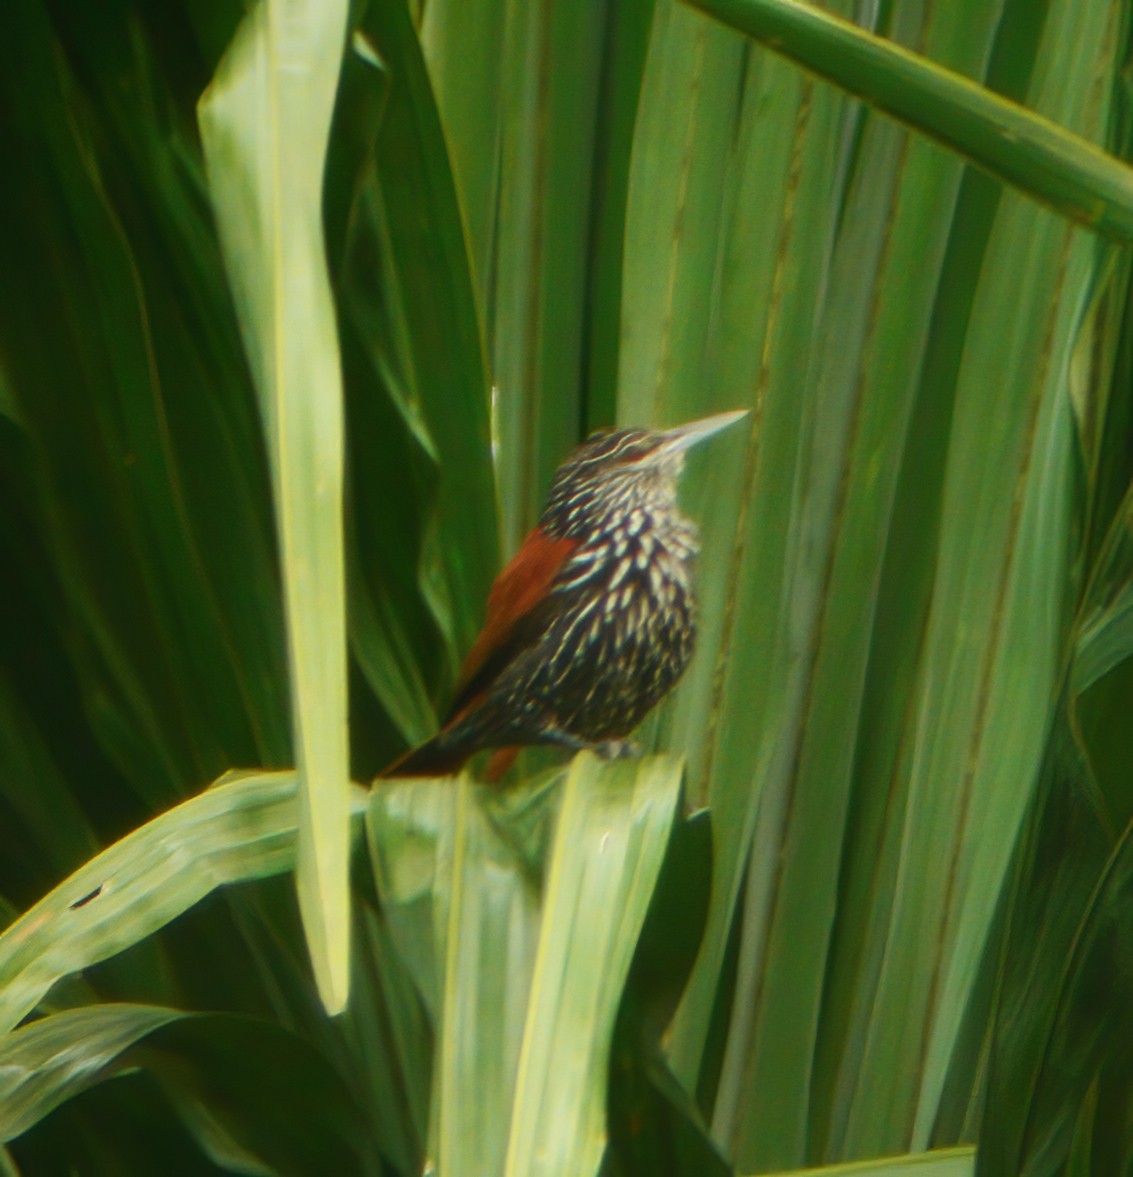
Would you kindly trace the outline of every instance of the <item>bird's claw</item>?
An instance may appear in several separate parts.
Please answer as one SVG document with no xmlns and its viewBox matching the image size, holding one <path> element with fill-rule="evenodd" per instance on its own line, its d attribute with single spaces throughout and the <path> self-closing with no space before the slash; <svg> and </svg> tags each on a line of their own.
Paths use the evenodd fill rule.
<svg viewBox="0 0 1133 1177">
<path fill-rule="evenodd" d="M 594 746 L 595 753 L 604 760 L 617 760 L 635 757 L 640 754 L 640 748 L 631 740 L 610 740 L 599 743 Z"/>
</svg>

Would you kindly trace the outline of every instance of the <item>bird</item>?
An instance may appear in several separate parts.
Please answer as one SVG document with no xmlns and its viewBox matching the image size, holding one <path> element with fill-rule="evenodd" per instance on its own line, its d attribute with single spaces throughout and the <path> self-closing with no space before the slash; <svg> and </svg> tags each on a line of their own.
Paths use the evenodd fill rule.
<svg viewBox="0 0 1133 1177">
<path fill-rule="evenodd" d="M 677 488 L 688 448 L 741 420 L 747 409 L 721 413 L 668 429 L 623 428 L 596 432 L 569 454 L 557 470 L 541 517 L 489 591 L 485 624 L 466 656 L 449 709 L 439 732 L 386 767 L 378 777 L 436 777 L 456 774 L 477 751 L 496 749 L 484 773 L 489 781 L 502 777 L 522 746 L 549 745 L 573 751 L 588 749 L 609 760 L 636 753 L 629 735 L 680 679 L 692 657 L 698 627 L 693 577 L 698 543 L 697 526 L 678 509 Z"/>
</svg>

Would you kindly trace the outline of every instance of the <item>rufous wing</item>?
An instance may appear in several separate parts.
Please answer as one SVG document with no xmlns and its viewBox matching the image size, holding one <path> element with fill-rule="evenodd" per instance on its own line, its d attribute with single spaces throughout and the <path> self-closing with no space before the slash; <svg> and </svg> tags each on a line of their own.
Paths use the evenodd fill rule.
<svg viewBox="0 0 1133 1177">
<path fill-rule="evenodd" d="M 495 680 L 526 647 L 539 638 L 546 623 L 547 600 L 557 573 L 577 544 L 573 540 L 554 539 L 537 527 L 528 535 L 513 559 L 496 579 L 488 597 L 486 622 L 465 660 L 451 706 L 440 733 L 418 747 L 407 752 L 379 773 L 378 777 L 412 777 L 449 775 L 459 771 L 464 762 L 484 744 L 454 740 L 453 730 L 460 720 L 474 712 Z M 498 749 L 489 766 L 489 780 L 499 779 L 514 759 L 519 748 Z"/>
<path fill-rule="evenodd" d="M 496 579 L 488 597 L 485 623 L 464 661 L 445 726 L 467 711 L 517 653 L 534 635 L 528 634 L 533 620 L 546 600 L 560 568 L 577 546 L 577 540 L 551 537 L 537 526 L 527 536 L 517 553 Z"/>
</svg>

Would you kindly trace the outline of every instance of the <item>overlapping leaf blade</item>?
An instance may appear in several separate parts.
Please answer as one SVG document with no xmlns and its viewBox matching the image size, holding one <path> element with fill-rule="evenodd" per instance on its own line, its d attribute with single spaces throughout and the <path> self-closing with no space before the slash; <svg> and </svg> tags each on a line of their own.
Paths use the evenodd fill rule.
<svg viewBox="0 0 1133 1177">
<path fill-rule="evenodd" d="M 1051 317 L 1051 299 L 1090 284 L 1096 257 L 1085 238 L 1044 257 L 1037 225 L 1065 244 L 1065 226 L 1014 197 L 1000 220 L 1018 234 L 992 266 L 983 256 L 998 204 L 993 188 L 979 180 L 960 203 L 958 163 L 872 118 L 850 117 L 819 156 L 833 166 L 812 226 L 792 242 L 783 227 L 805 212 L 813 181 L 778 208 L 761 240 L 787 241 L 777 290 L 772 269 L 755 298 L 734 276 L 758 275 L 758 231 L 734 232 L 730 204 L 714 199 L 729 165 L 692 132 L 684 142 L 662 113 L 650 138 L 649 72 L 638 141 L 643 209 L 641 246 L 629 235 L 627 273 L 654 271 L 628 289 L 646 299 L 623 348 L 621 397 L 627 419 L 648 417 L 686 393 L 684 417 L 756 394 L 755 424 L 744 473 L 718 462 L 709 477 L 745 493 L 741 514 L 711 490 L 701 576 L 707 608 L 701 655 L 678 699 L 674 721 L 697 765 L 708 762 L 721 835 L 716 894 L 735 895 L 743 856 L 750 852 L 737 990 L 714 1117 L 718 1137 L 748 1163 L 779 1165 L 925 1144 L 1018 826 L 1034 779 L 1056 690 L 1061 598 L 1071 555 L 1049 538 L 1067 530 L 1072 495 L 1064 477 L 1074 441 L 1064 378 L 1078 328 L 1072 301 Z M 978 787 L 974 828 L 996 830 L 949 867 L 948 839 L 968 846 L 963 806 L 925 829 L 904 825 L 906 781 L 944 797 L 961 771 L 922 763 L 910 776 L 907 701 L 931 602 L 944 652 L 972 622 L 973 605 L 959 602 L 981 558 L 1013 560 L 1017 541 L 1023 562 L 1018 633 L 998 631 L 1006 586 L 984 608 L 1009 664 L 1027 665 L 1032 711 L 1020 706 L 1021 681 L 984 682 L 995 731 L 1031 750 L 1029 763 L 999 761 L 1000 784 Z M 977 75 L 991 55 L 996 15 L 982 5 L 921 18 L 915 6 L 902 6 L 891 33 Z M 672 1058 L 686 1082 L 697 1077 L 728 924 L 724 904 L 710 920 L 706 949 L 675 1026 Z M 1060 34 L 1047 31 L 1033 102 L 1096 136 L 1096 101 L 1069 82 L 1082 69 L 1059 58 Z M 924 739 L 958 751 L 983 723 L 943 715 L 936 691 L 918 723 Z M 689 112 L 708 102 L 721 67 L 696 72 L 708 33 L 673 38 L 686 63 Z M 794 344 L 796 379 L 782 379 L 774 357 L 791 354 L 792 338 L 770 312 L 803 272 L 815 282 L 784 327 L 811 330 Z M 927 913 L 894 928 L 890 906 L 942 903 L 943 957 L 918 953 Z M 938 1029 L 923 1053 L 914 1045 L 922 1015 L 908 1013 L 918 974 Z M 733 283 L 757 330 L 712 333 L 703 323 L 722 323 Z M 926 1076 L 915 1137 L 904 1134 L 913 1108 L 897 1077 L 920 1067 Z M 737 385 L 731 400 L 707 400 L 681 363 Z M 1029 313 L 1020 315 L 1017 266 L 1030 249 L 1037 284 Z M 950 433 L 956 396 L 972 397 L 969 450 Z M 988 409 L 997 421 L 1014 386 L 1022 414 L 1008 434 L 989 433 Z M 966 392 L 970 324 L 985 353 L 968 371 L 982 373 L 982 394 Z M 1019 527 L 986 548 L 993 502 Z M 1036 459 L 1011 475 L 1001 459 L 1009 436 Z M 1026 87 L 1030 64 L 1003 51 L 1003 81 Z M 730 270 L 719 253 L 738 240 L 750 251 L 747 270 Z M 717 177 L 702 208 L 696 202 L 699 166 Z M 954 685 L 966 675 L 943 664 L 928 673 Z M 796 415 L 782 442 L 773 430 L 779 413 Z M 662 62 L 666 23 L 659 18 L 652 53 Z M 1103 4 L 1090 34 L 1101 38 L 1109 20 Z M 1036 633 L 1046 633 L 1043 669 L 1034 659 Z M 967 319 L 982 274 L 989 291 Z M 996 371 L 994 405 L 986 397 L 988 371 Z M 1068 85 L 1066 106 L 1046 85 Z M 654 143 L 672 143 L 667 167 Z M 1017 496 L 1029 486 L 1031 517 Z M 796 180 L 807 158 L 797 147 Z"/>
<path fill-rule="evenodd" d="M 453 1174 L 595 1173 L 603 1152 L 606 1068 L 617 1004 L 671 827 L 680 779 L 680 764 L 663 758 L 608 766 L 586 755 L 575 759 L 559 798 L 538 788 L 529 800 L 491 805 L 466 782 L 454 790 L 442 782 L 398 785 L 375 791 L 370 816 L 371 849 L 400 950 L 415 970 L 437 1011 L 439 1028 L 433 1135 L 438 1167 Z M 542 851 L 548 821 L 554 823 L 545 865 Z"/>
<path fill-rule="evenodd" d="M 944 485 L 937 567 L 918 684 L 905 736 L 910 790 L 904 831 L 905 855 L 876 1001 L 883 1008 L 923 1009 L 927 1036 L 921 1044 L 891 1039 L 889 1059 L 878 1059 L 877 1083 L 861 1085 L 848 1130 L 848 1147 L 869 1149 L 879 1139 L 874 1125 L 907 1096 L 884 1070 L 919 1060 L 921 1080 L 912 1140 L 918 1148 L 928 1143 L 945 1076 L 1022 818 L 1034 789 L 1058 690 L 1066 638 L 1072 532 L 1074 432 L 1065 374 L 1078 332 L 1081 290 L 1098 258 L 1091 240 L 1013 194 L 1004 194 L 990 236 L 957 381 L 956 404 Z M 1068 80 L 1107 52 L 1110 12 L 1103 4 L 1086 16 L 1078 6 L 1052 6 L 1036 62 L 1033 103 L 1095 136 L 1102 127 L 1099 99 Z M 866 1057 L 882 1040 L 879 1019 L 865 1040 Z M 936 952 L 925 957 L 925 928 L 935 929 Z M 986 397 L 989 379 L 998 392 L 992 412 Z M 1027 292 L 1027 314 L 1020 315 L 1019 285 Z M 1072 43 L 1075 63 L 1069 67 L 1063 57 Z"/>
<path fill-rule="evenodd" d="M 3 452 L 13 525 L 19 505 L 28 511 L 27 531 L 11 547 L 13 632 L 27 632 L 35 658 L 16 661 L 28 706 L 44 696 L 32 683 L 49 669 L 54 690 L 34 714 L 37 722 L 60 725 L 55 756 L 78 750 L 106 793 L 132 791 L 153 811 L 237 763 L 285 764 L 288 754 L 278 593 L 262 456 L 244 362 L 230 312 L 217 309 L 228 298 L 191 136 L 174 113 L 179 95 L 162 57 L 114 23 L 88 26 L 78 11 L 61 15 L 57 24 L 35 0 L 13 6 L 11 37 L 5 39 L 3 149 L 25 159 L 19 182 L 4 189 L 2 359 L 5 389 L 25 433 L 11 437 Z M 187 44 L 181 53 L 190 74 L 197 61 Z"/>
<path fill-rule="evenodd" d="M 543 896 L 543 916 L 521 1049 L 505 1174 L 514 1177 L 529 1173 L 596 1173 L 605 1145 L 606 1078 L 610 1037 L 621 992 L 667 842 L 680 787 L 681 763 L 670 758 L 649 758 L 640 763 L 603 766 L 591 757 L 577 758 L 565 783 Z"/>
<path fill-rule="evenodd" d="M 399 5 L 371 4 L 364 12 L 354 58 L 376 53 L 388 72 L 382 98 L 365 109 L 372 125 L 359 131 L 369 137 L 344 225 L 343 302 L 353 330 L 365 348 L 380 389 L 417 432 L 427 437 L 428 457 L 445 476 L 436 478 L 436 530 L 428 529 L 422 568 L 413 569 L 404 552 L 364 533 L 359 544 L 384 556 L 381 575 L 391 578 L 399 574 L 388 566 L 403 563 L 422 578 L 436 608 L 443 602 L 445 634 L 454 646 L 450 659 L 470 645 L 481 622 L 483 602 L 499 564 L 496 489 L 492 466 L 488 382 L 480 309 L 476 302 L 468 247 L 444 135 L 412 22 Z M 392 464 L 379 485 L 373 452 L 359 452 L 358 488 L 374 495 L 372 531 L 381 538 L 386 510 L 416 482 L 413 458 Z M 351 389 L 352 405 L 377 399 L 374 384 L 360 381 Z M 370 63 L 367 85 L 374 90 L 378 71 Z M 374 436 L 371 444 L 385 445 L 385 438 Z"/>
</svg>

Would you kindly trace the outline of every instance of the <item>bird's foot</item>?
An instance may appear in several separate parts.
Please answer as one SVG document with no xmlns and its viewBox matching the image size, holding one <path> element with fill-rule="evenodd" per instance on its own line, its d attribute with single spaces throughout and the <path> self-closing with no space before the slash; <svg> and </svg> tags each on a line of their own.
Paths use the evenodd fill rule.
<svg viewBox="0 0 1133 1177">
<path fill-rule="evenodd" d="M 588 750 L 605 760 L 615 760 L 639 756 L 641 751 L 638 745 L 627 739 L 616 739 L 601 741 L 589 741 L 554 724 L 547 724 L 540 730 L 538 742 L 577 751 Z M 524 739 L 524 743 L 535 742 Z"/>
<path fill-rule="evenodd" d="M 640 749 L 637 744 L 630 740 L 609 740 L 595 744 L 592 749 L 601 758 L 607 760 L 618 760 L 640 756 Z"/>
</svg>

